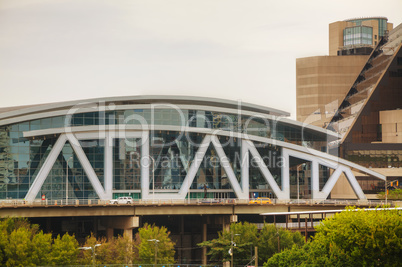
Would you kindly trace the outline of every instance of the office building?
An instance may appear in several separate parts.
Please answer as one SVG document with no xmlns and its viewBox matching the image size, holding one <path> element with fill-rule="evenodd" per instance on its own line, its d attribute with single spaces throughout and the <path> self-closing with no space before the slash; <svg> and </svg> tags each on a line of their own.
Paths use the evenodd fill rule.
<svg viewBox="0 0 402 267">
<path fill-rule="evenodd" d="M 402 31 L 402 24 L 393 29 L 391 24 L 386 22 L 386 18 L 365 18 L 332 23 L 329 28 L 330 38 L 330 55 L 297 59 L 296 64 L 297 72 L 297 119 L 321 127 L 338 132 L 342 137 L 334 146 L 333 153 L 386 175 L 389 181 L 397 180 L 402 177 L 402 145 L 399 138 L 398 119 L 399 110 L 402 106 L 402 53 L 401 49 Z M 374 194 L 384 188 L 386 184 L 373 181 L 369 177 L 359 176 L 358 179 L 365 192 Z M 338 194 L 335 186 L 334 194 L 348 198 L 353 192 L 342 186 Z M 360 40 L 350 40 L 352 35 Z"/>
</svg>

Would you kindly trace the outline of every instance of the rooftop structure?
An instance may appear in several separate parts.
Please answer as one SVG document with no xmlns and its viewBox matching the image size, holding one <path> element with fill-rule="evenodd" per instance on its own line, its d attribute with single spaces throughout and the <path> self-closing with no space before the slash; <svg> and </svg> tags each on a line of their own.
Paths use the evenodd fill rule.
<svg viewBox="0 0 402 267">
<path fill-rule="evenodd" d="M 393 23 L 388 23 L 388 19 L 385 17 L 369 17 L 365 18 L 355 18 L 336 22 L 329 24 L 329 55 L 368 55 L 378 43 L 382 37 L 387 36 L 393 27 Z"/>
</svg>

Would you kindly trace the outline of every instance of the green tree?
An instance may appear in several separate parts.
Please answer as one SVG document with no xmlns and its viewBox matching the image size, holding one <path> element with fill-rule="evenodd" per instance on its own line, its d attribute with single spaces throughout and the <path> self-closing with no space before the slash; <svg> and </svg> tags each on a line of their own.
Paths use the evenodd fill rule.
<svg viewBox="0 0 402 267">
<path fill-rule="evenodd" d="M 397 189 L 393 190 L 388 190 L 387 200 L 401 200 L 402 198 L 402 189 Z M 385 192 L 381 192 L 378 194 L 378 198 L 381 199 L 385 199 Z"/>
<path fill-rule="evenodd" d="M 112 264 L 127 263 L 129 262 L 120 261 L 119 255 L 117 249 L 115 245 L 115 238 L 108 240 L 104 237 L 97 239 L 92 235 L 91 236 L 91 237 L 87 239 L 87 240 L 84 246 L 87 247 L 93 247 L 97 244 L 101 244 L 101 246 L 96 247 L 95 250 L 96 255 L 95 259 L 97 264 Z M 82 251 L 87 255 L 87 259 L 88 263 L 92 262 L 92 250 L 85 250 L 87 251 Z"/>
<path fill-rule="evenodd" d="M 118 262 L 115 263 L 134 263 L 138 257 L 138 252 L 134 250 L 134 243 L 132 239 L 127 235 L 122 235 L 124 236 L 118 238 L 114 240 L 114 244 L 115 250 L 116 248 Z"/>
<path fill-rule="evenodd" d="M 306 261 L 307 261 L 308 249 L 310 244 L 309 243 L 300 248 L 295 245 L 290 249 L 286 249 L 280 253 L 275 253 L 271 258 L 270 257 L 266 263 L 264 263 L 264 267 L 272 267 L 293 266 L 302 266 L 301 264 Z"/>
<path fill-rule="evenodd" d="M 265 262 L 276 253 L 282 250 L 291 248 L 295 245 L 299 247 L 305 244 L 304 240 L 300 232 L 292 232 L 282 228 L 277 228 L 271 224 L 265 224 L 259 233 L 258 246 L 258 262 L 261 263 Z"/>
<path fill-rule="evenodd" d="M 45 234 L 41 231 L 37 230 L 40 228 L 36 225 L 31 225 L 26 219 L 20 218 L 5 218 L 0 223 L 0 230 L 1 234 L 0 241 L 0 256 L 2 264 L 8 266 L 27 266 L 25 265 L 35 266 L 39 264 L 49 264 L 49 252 L 51 251 L 52 239 L 50 234 Z"/>
<path fill-rule="evenodd" d="M 328 218 L 324 220 L 322 225 L 317 228 L 317 233 L 313 240 L 301 248 L 294 247 L 279 254 L 274 255 L 263 267 L 290 265 L 291 266 L 301 265 L 302 266 L 310 265 L 359 266 L 399 266 L 402 259 L 402 217 L 401 211 L 395 210 L 383 210 L 367 211 L 361 210 L 353 211 L 349 208 L 345 211 L 337 214 L 332 218 Z"/>
<path fill-rule="evenodd" d="M 73 264 L 76 263 L 77 248 L 78 244 L 74 236 L 70 236 L 66 233 L 61 239 L 59 235 L 54 241 L 52 238 L 51 234 L 46 234 L 39 230 L 39 226 L 30 224 L 26 218 L 6 218 L 1 220 L 0 221 L 0 262 L 2 266 L 25 266 L 48 265 Z"/>
<path fill-rule="evenodd" d="M 80 250 L 78 258 L 79 263 L 84 265 L 88 265 L 92 264 L 92 256 L 93 258 L 92 250 Z M 107 248 L 106 242 L 102 242 L 102 240 L 97 240 L 97 238 L 91 232 L 91 235 L 87 237 L 85 243 L 81 246 L 84 247 L 93 247 L 97 244 L 103 244 L 100 246 L 106 246 Z M 99 259 L 104 259 L 103 252 L 103 248 L 97 246 L 96 251 L 97 256 L 98 254 L 98 258 L 97 262 Z M 113 255 L 113 252 L 109 253 Z M 106 262 L 104 263 L 108 263 L 110 262 Z"/>
<path fill-rule="evenodd" d="M 4 249 L 5 255 L 7 259 L 6 266 L 25 266 L 32 265 L 30 258 L 30 254 L 32 246 L 30 239 L 31 234 L 28 229 L 24 228 L 19 228 L 12 231 L 8 239 L 8 244 Z"/>
<path fill-rule="evenodd" d="M 65 233 L 61 238 L 59 234 L 54 240 L 54 242 L 52 246 L 51 259 L 51 264 L 56 265 L 68 265 L 75 264 L 77 260 L 78 252 L 79 254 L 78 247 L 78 243 L 73 234 L 71 237 L 68 233 Z"/>
<path fill-rule="evenodd" d="M 282 249 L 290 248 L 294 245 L 301 246 L 305 244 L 303 238 L 299 232 L 293 232 L 267 224 L 259 231 L 258 230 L 255 224 L 245 223 L 234 223 L 230 225 L 230 229 L 218 233 L 218 238 L 198 244 L 200 246 L 205 246 L 209 249 L 207 254 L 211 256 L 210 261 L 222 262 L 231 260 L 231 256 L 228 252 L 231 247 L 232 233 L 234 242 L 236 245 L 234 248 L 234 265 L 245 265 L 249 263 L 253 257 L 255 245 L 258 247 L 258 254 L 259 262 L 263 263 L 274 254 L 278 252 L 278 235 L 279 233 L 280 247 Z"/>
<path fill-rule="evenodd" d="M 165 264 L 174 264 L 174 256 L 175 252 L 174 247 L 175 243 L 170 240 L 170 234 L 165 227 L 157 227 L 159 226 L 145 224 L 142 228 L 140 228 L 135 238 L 136 239 L 135 244 L 137 250 L 138 248 L 139 261 L 144 264 L 150 264 L 154 263 L 155 250 L 157 250 L 157 262 Z M 147 241 L 149 240 L 157 240 L 160 242 Z"/>
<path fill-rule="evenodd" d="M 254 247 L 257 243 L 258 238 L 257 235 L 258 230 L 256 225 L 247 222 L 243 223 L 234 223 L 230 225 L 229 229 L 226 229 L 218 233 L 218 238 L 198 244 L 200 246 L 206 246 L 208 249 L 207 255 L 211 255 L 210 260 L 216 262 L 223 262 L 231 260 L 231 256 L 229 253 L 229 249 L 231 249 L 231 242 L 233 237 L 233 243 L 237 245 L 233 247 L 233 253 L 234 265 L 243 265 L 248 263 L 251 259 L 254 251 Z"/>
<path fill-rule="evenodd" d="M 109 240 L 103 237 L 98 239 L 92 234 L 87 238 L 84 247 L 94 247 L 97 243 L 102 245 L 95 248 L 96 255 L 95 259 L 97 264 L 125 264 L 132 263 L 134 259 L 133 245 L 133 241 L 126 234 L 122 237 L 120 236 L 117 238 L 113 238 Z M 81 250 L 79 262 L 82 264 L 92 264 L 92 250 Z"/>
<path fill-rule="evenodd" d="M 52 245 L 53 241 L 52 236 L 51 234 L 44 234 L 41 230 L 39 233 L 33 236 L 32 241 L 32 249 L 31 262 L 35 265 L 43 265 L 51 263 L 51 259 L 50 255 L 52 251 Z"/>
<path fill-rule="evenodd" d="M 8 241 L 8 235 L 7 230 L 5 226 L 4 221 L 0 221 L 0 265 L 4 265 L 6 257 L 5 254 L 5 250 L 4 252 L 6 245 L 7 247 Z"/>
</svg>

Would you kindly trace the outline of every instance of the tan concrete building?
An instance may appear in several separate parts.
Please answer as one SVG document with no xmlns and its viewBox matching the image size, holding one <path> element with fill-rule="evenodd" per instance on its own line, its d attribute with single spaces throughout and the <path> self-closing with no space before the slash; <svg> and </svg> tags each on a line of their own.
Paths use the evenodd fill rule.
<svg viewBox="0 0 402 267">
<path fill-rule="evenodd" d="M 296 59 L 296 89 L 297 120 L 303 122 L 315 125 L 323 128 L 325 121 L 332 116 L 339 105 L 339 101 L 344 97 L 350 88 L 350 86 L 354 81 L 368 59 L 368 55 L 359 55 L 357 56 L 319 56 Z"/>
<path fill-rule="evenodd" d="M 402 110 L 398 109 L 399 110 L 394 110 L 380 111 L 380 124 L 382 127 L 382 142 L 385 143 L 402 143 Z M 402 154 L 399 159 L 402 160 Z"/>
<path fill-rule="evenodd" d="M 297 120 L 315 125 L 321 127 L 325 127 L 329 117 L 331 118 L 350 88 L 367 62 L 372 51 L 376 47 L 383 36 L 388 36 L 393 27 L 393 23 L 388 23 L 386 17 L 373 17 L 367 18 L 352 19 L 334 22 L 329 25 L 329 56 L 319 56 L 304 58 L 300 58 L 296 60 L 296 90 Z"/>
<path fill-rule="evenodd" d="M 329 56 L 322 56 L 296 59 L 297 120 L 312 124 L 340 133 L 341 138 L 338 143 L 331 144 L 333 152 L 348 160 L 369 168 L 386 176 L 389 181 L 402 178 L 402 114 L 402 24 L 393 29 L 392 24 L 387 22 L 386 18 L 377 17 L 373 18 L 357 19 L 331 23 L 329 27 Z M 384 191 L 385 183 L 377 182 L 368 176 L 361 176 L 357 179 L 366 194 L 373 194 L 374 198 L 377 192 Z M 339 179 L 331 194 L 331 198 L 352 198 L 354 194 L 352 189 L 345 180 Z"/>
</svg>

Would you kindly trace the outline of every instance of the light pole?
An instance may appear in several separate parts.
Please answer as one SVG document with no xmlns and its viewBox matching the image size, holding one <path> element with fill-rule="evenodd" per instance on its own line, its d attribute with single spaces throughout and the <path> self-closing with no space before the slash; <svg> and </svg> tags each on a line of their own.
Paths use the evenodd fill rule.
<svg viewBox="0 0 402 267">
<path fill-rule="evenodd" d="M 394 183 L 395 183 L 398 188 L 399 186 L 399 180 L 396 180 L 387 182 L 386 177 L 385 180 L 385 203 L 387 206 L 387 202 L 388 188 L 389 184 L 392 187 Z"/>
<path fill-rule="evenodd" d="M 154 267 L 158 266 L 157 265 L 157 243 L 160 242 L 159 240 L 155 239 L 151 239 L 146 241 L 153 242 L 154 242 L 155 247 L 154 252 Z"/>
<path fill-rule="evenodd" d="M 385 178 L 385 205 L 387 205 L 387 201 L 388 189 L 388 185 L 386 177 Z"/>
<path fill-rule="evenodd" d="M 238 236 L 241 234 L 234 234 L 232 231 L 231 234 L 231 244 L 230 253 L 229 253 L 231 256 L 231 267 L 233 267 L 233 260 L 234 248 L 236 245 L 236 243 L 234 241 L 234 236 Z"/>
<path fill-rule="evenodd" d="M 280 237 L 278 229 L 277 228 L 277 232 L 278 246 L 278 254 L 280 251 Z"/>
<path fill-rule="evenodd" d="M 92 247 L 79 247 L 79 249 L 86 250 L 92 250 L 92 256 L 93 266 L 96 266 L 95 256 L 96 256 L 95 252 L 95 248 L 99 246 L 101 246 L 101 244 L 96 244 Z"/>
<path fill-rule="evenodd" d="M 69 160 L 73 158 L 73 156 L 71 156 L 67 159 L 66 166 L 66 206 L 68 203 L 68 179 L 69 167 L 68 162 L 69 164 Z"/>
</svg>

